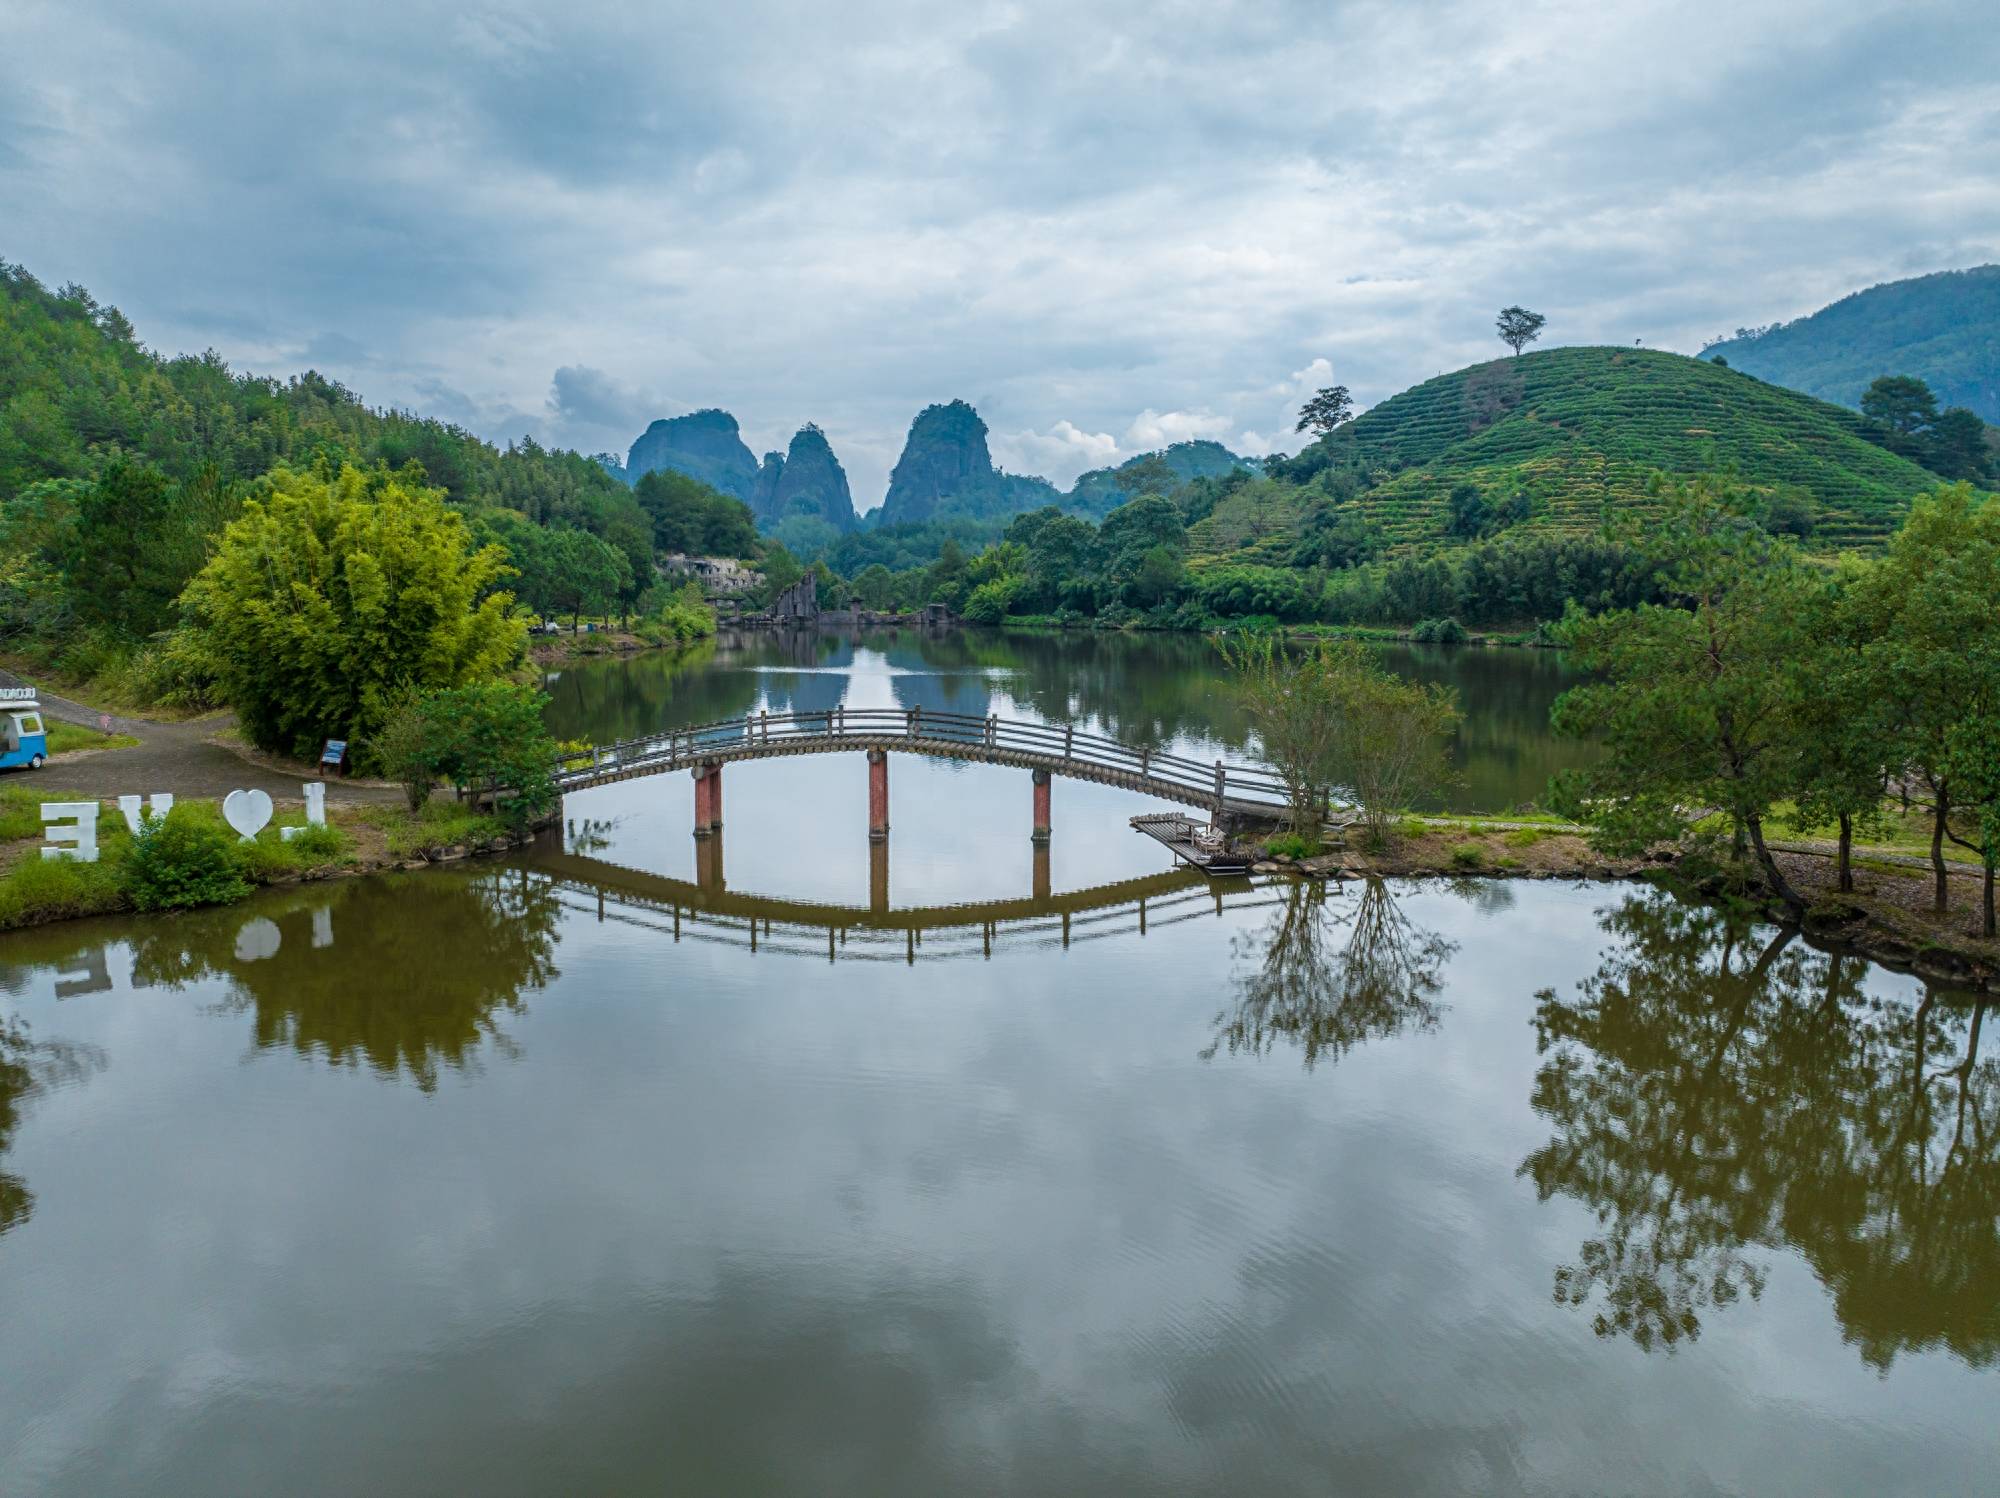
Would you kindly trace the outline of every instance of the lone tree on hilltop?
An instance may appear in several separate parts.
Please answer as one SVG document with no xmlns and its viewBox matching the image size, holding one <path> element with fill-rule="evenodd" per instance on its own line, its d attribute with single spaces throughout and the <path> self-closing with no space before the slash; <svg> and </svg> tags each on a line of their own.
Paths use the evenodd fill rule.
<svg viewBox="0 0 2000 1498">
<path fill-rule="evenodd" d="M 1303 407 L 1295 431 L 1301 433 L 1310 429 L 1322 438 L 1353 417 L 1353 403 L 1347 386 L 1338 385 L 1319 390 Z"/>
<path fill-rule="evenodd" d="M 1496 322 L 1498 337 L 1511 347 L 1517 358 L 1525 345 L 1537 340 L 1546 321 L 1545 316 L 1516 305 L 1504 309 L 1499 313 Z"/>
</svg>

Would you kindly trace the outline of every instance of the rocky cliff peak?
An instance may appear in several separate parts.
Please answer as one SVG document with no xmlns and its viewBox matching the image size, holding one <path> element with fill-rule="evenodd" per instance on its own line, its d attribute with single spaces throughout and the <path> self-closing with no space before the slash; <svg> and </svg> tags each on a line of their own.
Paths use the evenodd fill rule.
<svg viewBox="0 0 2000 1498">
<path fill-rule="evenodd" d="M 727 411 L 711 408 L 653 422 L 632 445 L 625 467 L 628 481 L 635 482 L 646 473 L 663 468 L 683 472 L 725 493 L 754 505 L 759 472 L 755 458 L 743 442 L 736 419 Z"/>
<path fill-rule="evenodd" d="M 778 462 L 769 518 L 771 523 L 798 513 L 818 518 L 845 532 L 854 528 L 857 518 L 847 478 L 822 430 L 810 422 L 795 434 L 782 461 L 773 453 L 766 458 L 766 472 Z"/>
<path fill-rule="evenodd" d="M 988 428 L 975 409 L 962 399 L 928 406 L 914 419 L 902 453 L 892 473 L 882 512 L 884 526 L 930 520 L 944 502 L 964 490 L 992 481 L 995 471 L 987 441 Z"/>
</svg>

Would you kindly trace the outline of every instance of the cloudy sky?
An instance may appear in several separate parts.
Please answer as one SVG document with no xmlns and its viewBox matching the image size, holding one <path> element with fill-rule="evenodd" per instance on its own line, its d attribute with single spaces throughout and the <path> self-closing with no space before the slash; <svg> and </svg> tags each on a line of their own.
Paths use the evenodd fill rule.
<svg viewBox="0 0 2000 1498">
<path fill-rule="evenodd" d="M 739 0 L 732 4 L 387 0 L 0 0 L 0 256 L 119 304 L 159 350 L 214 349 L 260 373 L 318 367 L 364 393 L 481 431 L 622 452 L 650 418 L 722 404 L 761 451 L 810 418 L 826 428 L 864 506 L 876 504 L 915 409 L 960 395 L 980 407 L 1002 465 L 1055 478 L 1191 435 L 1261 452 L 1286 444 L 1301 392 L 1338 379 L 1369 404 L 1419 379 L 1494 353 L 1493 310 L 1516 300 L 1549 314 L 1549 342 L 1643 342 L 1686 350 L 1738 325 L 1794 316 L 1873 281 L 2000 259 L 2000 34 L 1990 0 L 1324 2 Z"/>
</svg>

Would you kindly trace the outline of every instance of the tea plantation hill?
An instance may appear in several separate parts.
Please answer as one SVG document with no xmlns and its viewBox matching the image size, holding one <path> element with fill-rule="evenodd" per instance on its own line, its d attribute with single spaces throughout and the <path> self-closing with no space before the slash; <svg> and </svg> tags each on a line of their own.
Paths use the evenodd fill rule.
<svg viewBox="0 0 2000 1498">
<path fill-rule="evenodd" d="M 1713 344 L 1703 350 L 1703 357 L 1722 356 L 1730 366 L 1773 382 L 1847 406 L 1857 406 L 1863 392 L 1878 376 L 1909 375 L 1923 379 L 1935 393 L 1940 407 L 1965 406 L 1990 424 L 2000 425 L 2000 264 L 1888 282 L 1853 294 L 1807 317 Z"/>
<path fill-rule="evenodd" d="M 1279 563 L 1288 556 L 1301 519 L 1315 507 L 1357 498 L 1362 514 L 1381 525 L 1392 554 L 1418 553 L 1461 540 L 1448 532 L 1452 491 L 1468 486 L 1495 510 L 1515 500 L 1526 511 L 1512 531 L 1593 534 L 1613 510 L 1646 504 L 1651 477 L 1729 471 L 1758 490 L 1805 499 L 1814 513 L 1808 545 L 1820 549 L 1876 545 L 1895 527 L 1912 497 L 1938 483 L 1935 475 L 1869 441 L 1859 415 L 1696 358 L 1651 350 L 1568 346 L 1494 361 L 1435 378 L 1394 397 L 1291 459 L 1271 463 L 1272 479 L 1237 488 L 1189 532 L 1194 555 Z"/>
</svg>

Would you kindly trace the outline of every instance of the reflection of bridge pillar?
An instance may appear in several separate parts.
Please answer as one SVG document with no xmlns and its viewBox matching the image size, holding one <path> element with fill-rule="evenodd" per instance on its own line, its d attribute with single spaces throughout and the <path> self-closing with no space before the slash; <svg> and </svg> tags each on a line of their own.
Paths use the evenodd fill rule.
<svg viewBox="0 0 2000 1498">
<path fill-rule="evenodd" d="M 721 802 L 721 765 L 709 762 L 694 767 L 691 772 L 694 784 L 694 822 L 693 835 L 698 839 L 706 839 L 720 832 L 722 823 Z"/>
<path fill-rule="evenodd" d="M 867 752 L 869 771 L 868 809 L 870 841 L 879 843 L 887 839 L 889 827 L 887 752 L 879 748 L 870 748 Z"/>
<path fill-rule="evenodd" d="M 889 908 L 889 866 L 887 841 L 885 837 L 870 842 L 870 908 L 872 915 L 885 916 Z"/>
<path fill-rule="evenodd" d="M 720 895 L 724 890 L 723 839 L 718 835 L 704 835 L 696 845 L 696 882 L 704 892 Z"/>
<path fill-rule="evenodd" d="M 1045 902 L 1051 897 L 1051 869 L 1049 845 L 1047 839 L 1037 839 L 1033 848 L 1033 899 L 1038 902 Z"/>
<path fill-rule="evenodd" d="M 1033 824 L 1032 839 L 1038 846 L 1047 844 L 1051 835 L 1051 773 L 1045 769 L 1037 769 L 1032 772 L 1033 790 Z"/>
</svg>

